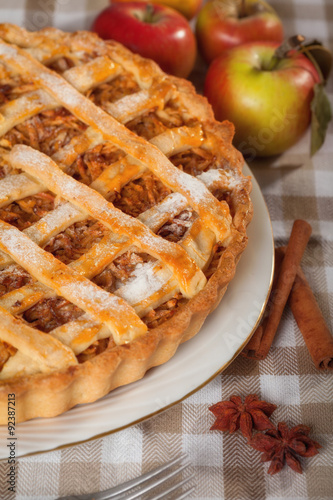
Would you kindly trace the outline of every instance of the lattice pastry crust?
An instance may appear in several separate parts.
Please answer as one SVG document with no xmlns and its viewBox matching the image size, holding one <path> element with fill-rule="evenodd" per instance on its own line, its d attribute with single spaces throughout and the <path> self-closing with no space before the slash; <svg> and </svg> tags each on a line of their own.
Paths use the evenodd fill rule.
<svg viewBox="0 0 333 500">
<path fill-rule="evenodd" d="M 206 100 L 195 94 L 190 82 L 165 75 L 154 63 L 131 53 L 115 42 L 104 42 L 88 31 L 69 34 L 50 28 L 32 34 L 13 25 L 0 25 L 0 396 L 0 423 L 7 423 L 7 395 L 16 393 L 16 416 L 18 421 L 58 415 L 77 404 L 95 401 L 114 388 L 141 378 L 150 367 L 166 362 L 175 352 L 179 344 L 197 333 L 207 315 L 217 306 L 234 274 L 237 261 L 246 245 L 246 228 L 251 218 L 250 179 L 242 175 L 243 158 L 232 146 L 233 126 L 229 123 L 217 123 Z"/>
</svg>

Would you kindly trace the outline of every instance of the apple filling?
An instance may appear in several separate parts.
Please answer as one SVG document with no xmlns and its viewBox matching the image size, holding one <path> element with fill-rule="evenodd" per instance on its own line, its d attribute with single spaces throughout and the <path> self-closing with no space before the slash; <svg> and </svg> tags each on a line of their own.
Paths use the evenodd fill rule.
<svg viewBox="0 0 333 500">
<path fill-rule="evenodd" d="M 231 191 L 223 189 L 215 189 L 217 190 L 213 190 L 212 194 L 220 201 L 224 201 L 228 204 L 230 211 L 231 218 L 232 217 L 234 217 L 235 213 L 234 203 L 232 198 Z"/>
<path fill-rule="evenodd" d="M 145 138 L 147 141 L 158 135 L 164 132 L 169 128 L 158 118 L 155 111 L 150 111 L 145 114 L 138 117 L 132 120 L 126 124 L 126 127 L 141 137 Z"/>
<path fill-rule="evenodd" d="M 61 74 L 69 69 L 70 69 L 75 66 L 75 64 L 71 58 L 63 56 L 64 57 L 60 57 L 57 59 L 52 61 L 52 63 L 48 65 L 48 68 Z"/>
<path fill-rule="evenodd" d="M 100 354 L 108 348 L 110 349 L 111 348 L 116 346 L 116 345 L 112 337 L 109 338 L 103 339 L 101 339 L 96 341 L 91 344 L 90 346 L 77 356 L 78 362 L 82 363 L 91 359 L 97 355 Z"/>
<path fill-rule="evenodd" d="M 123 73 L 110 81 L 102 84 L 90 90 L 84 95 L 93 101 L 92 102 L 106 111 L 107 111 L 106 104 L 114 102 L 126 96 L 139 92 L 140 88 L 133 76 L 127 72 L 123 72 Z"/>
<path fill-rule="evenodd" d="M 196 176 L 209 169 L 217 167 L 217 159 L 210 152 L 205 150 L 202 148 L 194 148 L 188 152 L 188 150 L 174 155 L 170 158 L 173 164 L 185 172 L 191 175 Z"/>
<path fill-rule="evenodd" d="M 11 148 L 16 144 L 26 144 L 50 156 L 54 154 L 60 149 L 70 142 L 73 137 L 81 134 L 88 127 L 64 108 L 58 108 L 42 112 L 27 120 L 13 128 L 2 137 L 0 141 L 0 146 L 7 149 Z"/>
<path fill-rule="evenodd" d="M 151 110 L 144 114 L 126 123 L 126 127 L 135 133 L 139 136 L 149 140 L 164 132 L 168 129 L 183 126 L 185 123 L 183 119 L 179 114 L 177 110 L 172 108 L 166 108 L 162 111 Z"/>
<path fill-rule="evenodd" d="M 30 83 L 18 85 L 13 85 L 12 79 L 10 84 L 2 84 L 0 87 L 0 106 L 15 99 L 19 98 L 23 94 L 35 90 L 35 83 Z"/>
<path fill-rule="evenodd" d="M 192 225 L 197 216 L 191 208 L 187 208 L 171 220 L 164 224 L 159 230 L 157 234 L 162 237 L 168 240 L 176 243 L 182 239 L 187 231 Z"/>
<path fill-rule="evenodd" d="M 164 185 L 155 175 L 150 172 L 145 172 L 141 177 L 126 184 L 119 193 L 115 192 L 110 199 L 116 208 L 131 216 L 136 217 L 148 209 L 162 201 L 165 197 L 171 193 L 171 190 Z"/>
<path fill-rule="evenodd" d="M 193 120 L 186 121 L 180 109 L 178 104 L 171 98 L 165 104 L 164 109 L 158 110 L 156 113 L 158 117 L 163 123 L 167 128 L 171 128 L 178 127 L 185 125 L 191 125 Z"/>
<path fill-rule="evenodd" d="M 109 232 L 106 227 L 96 220 L 91 218 L 73 224 L 63 231 L 52 238 L 50 240 L 44 249 L 54 255 L 59 260 L 67 265 L 71 262 L 79 258 L 91 248 L 93 244 L 97 243 L 101 240 L 103 236 Z"/>
<path fill-rule="evenodd" d="M 0 297 L 4 295 L 22 287 L 30 283 L 33 281 L 29 273 L 25 269 L 15 264 L 13 264 L 8 266 L 0 271 Z"/>
<path fill-rule="evenodd" d="M 85 184 L 90 185 L 103 171 L 107 167 L 111 165 L 125 156 L 125 154 L 122 150 L 118 149 L 110 142 L 106 142 L 93 147 L 95 148 L 90 149 L 83 154 L 78 156 L 74 163 L 66 170 L 66 173 L 76 179 Z"/>
<path fill-rule="evenodd" d="M 21 230 L 24 230 L 42 218 L 45 214 L 54 209 L 54 202 L 55 196 L 49 192 L 42 192 L 35 195 L 24 198 L 13 202 L 5 207 L 0 208 L 0 219 L 16 227 Z"/>
<path fill-rule="evenodd" d="M 176 293 L 173 297 L 158 307 L 150 311 L 144 317 L 140 318 L 145 322 L 149 329 L 153 329 L 160 325 L 164 322 L 172 317 L 180 306 L 182 304 L 186 303 L 186 299 L 182 299 L 181 293 Z"/>
<path fill-rule="evenodd" d="M 23 313 L 22 318 L 24 320 L 33 327 L 45 332 L 49 332 L 58 327 L 81 316 L 85 312 L 78 307 L 65 299 L 61 297 L 51 297 L 53 298 L 44 299 L 40 301 L 32 307 Z"/>
</svg>

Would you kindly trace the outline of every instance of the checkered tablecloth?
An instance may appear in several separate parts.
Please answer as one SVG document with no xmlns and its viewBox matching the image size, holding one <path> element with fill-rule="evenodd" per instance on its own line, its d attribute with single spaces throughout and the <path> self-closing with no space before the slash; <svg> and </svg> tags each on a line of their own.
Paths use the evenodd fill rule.
<svg viewBox="0 0 333 500">
<path fill-rule="evenodd" d="M 0 498 L 6 500 L 52 500 L 60 496 L 103 490 L 136 476 L 183 452 L 187 452 L 195 475 L 196 490 L 191 499 L 254 500 L 268 499 L 317 500 L 333 500 L 333 372 L 318 372 L 314 367 L 291 312 L 286 309 L 276 339 L 267 359 L 259 363 L 239 357 L 220 375 L 205 387 L 178 405 L 147 421 L 117 433 L 77 446 L 20 459 L 17 469 L 16 496 L 7 491 L 8 464 L 0 463 Z M 333 296 L 333 123 L 331 123 L 325 145 L 313 158 L 309 157 L 309 134 L 282 156 L 273 160 L 253 161 L 250 166 L 262 189 L 269 209 L 277 245 L 285 244 L 290 233 L 293 221 L 297 218 L 307 219 L 313 227 L 313 233 L 303 260 L 303 267 L 328 323 L 332 330 Z M 244 395 L 254 393 L 279 406 L 273 416 L 274 423 L 283 420 L 290 425 L 305 424 L 312 428 L 312 436 L 324 446 L 317 457 L 303 461 L 304 473 L 299 475 L 287 468 L 273 478 L 266 473 L 268 465 L 259 463 L 259 453 L 246 446 L 241 436 L 208 431 L 214 419 L 207 407 L 234 394 Z M 88 28 L 97 12 L 107 5 L 107 0 L 0 0 L 0 22 L 14 22 L 33 30 L 52 24 L 64 30 Z M 311 38 L 316 37 L 333 49 L 333 0 L 275 0 L 271 2 L 283 19 L 286 35 L 301 33 Z M 203 66 L 199 64 L 193 78 L 200 89 L 204 73 Z M 333 102 L 333 84 L 331 79 L 328 89 Z"/>
</svg>

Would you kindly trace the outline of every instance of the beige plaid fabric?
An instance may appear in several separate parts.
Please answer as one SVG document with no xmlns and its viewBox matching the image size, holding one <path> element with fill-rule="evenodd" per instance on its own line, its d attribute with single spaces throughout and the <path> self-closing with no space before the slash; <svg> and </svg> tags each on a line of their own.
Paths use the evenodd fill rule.
<svg viewBox="0 0 333 500">
<path fill-rule="evenodd" d="M 112 435 L 77 446 L 20 459 L 17 469 L 16 495 L 9 493 L 7 481 L 8 464 L 0 462 L 0 498 L 6 500 L 51 500 L 61 496 L 102 490 L 134 477 L 184 452 L 188 452 L 195 478 L 196 489 L 191 498 L 200 499 L 248 500 L 271 499 L 310 500 L 333 500 L 333 372 L 317 372 L 290 311 L 286 310 L 273 347 L 267 359 L 259 363 L 239 357 L 220 375 L 205 387 L 182 403 L 147 421 Z M 313 159 L 309 158 L 309 134 L 293 148 L 277 159 L 252 162 L 250 166 L 264 193 L 271 217 L 277 245 L 286 244 L 294 219 L 303 218 L 312 223 L 313 233 L 303 261 L 303 267 L 330 327 L 333 310 L 333 169 L 333 123 L 331 123 L 325 145 Z M 290 425 L 305 424 L 312 428 L 312 436 L 324 446 L 319 455 L 303 461 L 304 472 L 301 476 L 286 468 L 273 478 L 266 473 L 268 465 L 259 463 L 259 453 L 246 446 L 241 436 L 208 431 L 214 419 L 207 407 L 234 394 L 244 395 L 254 393 L 279 406 L 273 416 L 274 423 L 283 420 Z M 15 22 L 33 30 L 51 24 L 65 30 L 88 28 L 97 12 L 107 5 L 107 0 L 0 0 L 1 21 Z M 283 20 L 287 34 L 302 33 L 310 38 L 316 37 L 333 48 L 333 0 L 274 0 L 273 4 Z M 199 64 L 194 76 L 199 88 L 202 83 L 204 70 Z M 333 102 L 332 79 L 328 87 Z"/>
</svg>

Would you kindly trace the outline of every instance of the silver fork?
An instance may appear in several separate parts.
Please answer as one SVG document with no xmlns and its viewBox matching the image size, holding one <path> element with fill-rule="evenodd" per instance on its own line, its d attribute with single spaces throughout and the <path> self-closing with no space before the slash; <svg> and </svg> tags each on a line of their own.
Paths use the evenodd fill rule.
<svg viewBox="0 0 333 500">
<path fill-rule="evenodd" d="M 187 468 L 191 464 L 187 463 L 181 465 L 182 460 L 188 457 L 185 453 L 182 455 L 134 479 L 110 489 L 100 492 L 75 496 L 75 495 L 59 498 L 56 500 L 133 500 L 148 492 L 152 492 L 160 485 L 164 485 L 166 489 L 152 497 L 148 500 L 157 500 L 168 497 L 166 496 L 173 493 L 191 480 L 195 476 L 193 474 L 183 479 L 177 478 L 170 486 L 169 480 L 178 475 Z M 195 490 L 194 486 L 174 498 L 174 500 L 180 500 L 186 498 Z M 131 493 L 131 490 L 138 488 L 138 489 Z M 168 484 L 163 484 L 168 482 Z"/>
</svg>

